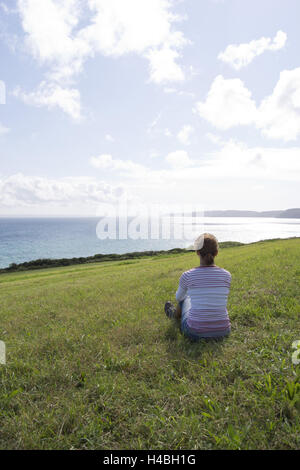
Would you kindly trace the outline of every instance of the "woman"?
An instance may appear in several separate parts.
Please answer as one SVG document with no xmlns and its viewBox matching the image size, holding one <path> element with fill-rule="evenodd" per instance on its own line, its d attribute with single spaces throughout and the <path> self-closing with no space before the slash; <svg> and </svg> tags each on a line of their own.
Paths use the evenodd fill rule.
<svg viewBox="0 0 300 470">
<path fill-rule="evenodd" d="M 231 327 L 227 309 L 227 300 L 230 288 L 231 280 L 231 274 L 226 270 L 215 265 L 214 260 L 218 253 L 218 242 L 215 236 L 211 234 L 205 233 L 196 239 L 194 246 L 196 252 L 200 259 L 200 266 L 189 270 L 183 273 L 180 278 L 179 287 L 176 293 L 176 300 L 179 302 L 176 309 L 170 301 L 165 304 L 165 312 L 168 317 L 176 319 L 180 322 L 181 332 L 186 336 L 195 341 L 205 338 L 221 338 L 230 334 Z"/>
</svg>

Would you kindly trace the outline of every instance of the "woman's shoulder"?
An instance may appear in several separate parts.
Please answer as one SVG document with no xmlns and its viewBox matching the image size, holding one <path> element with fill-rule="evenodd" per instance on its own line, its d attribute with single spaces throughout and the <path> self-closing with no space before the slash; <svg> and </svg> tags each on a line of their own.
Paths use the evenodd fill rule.
<svg viewBox="0 0 300 470">
<path fill-rule="evenodd" d="M 192 277 L 195 272 L 197 268 L 191 268 L 191 269 L 184 271 L 181 275 L 181 279 L 184 281 L 186 281 Z"/>
<path fill-rule="evenodd" d="M 219 267 L 217 267 L 219 272 L 225 276 L 226 277 L 231 279 L 231 273 L 227 270 L 223 268 Z"/>
<path fill-rule="evenodd" d="M 216 266 L 218 269 L 229 274 L 230 274 L 230 272 L 224 268 L 217 266 Z"/>
<path fill-rule="evenodd" d="M 192 269 L 194 270 L 189 270 L 198 274 L 199 271 L 203 276 L 209 275 L 208 276 L 213 278 L 216 277 L 220 277 L 228 279 L 231 279 L 231 273 L 227 270 L 216 265 L 212 266 L 208 266 L 196 268 Z"/>
<path fill-rule="evenodd" d="M 196 272 L 197 272 L 197 267 L 193 268 L 192 268 L 182 273 L 184 274 L 181 275 L 188 276 L 189 276 Z"/>
<path fill-rule="evenodd" d="M 189 270 L 182 272 L 182 273 L 180 277 L 183 279 L 187 278 L 191 270 Z"/>
<path fill-rule="evenodd" d="M 217 273 L 222 274 L 226 276 L 231 277 L 231 273 L 227 270 L 218 266 L 199 266 L 192 268 L 182 273 L 182 277 L 186 278 L 195 275 L 199 275 L 204 274 L 204 275 L 208 272 L 213 273 Z"/>
</svg>

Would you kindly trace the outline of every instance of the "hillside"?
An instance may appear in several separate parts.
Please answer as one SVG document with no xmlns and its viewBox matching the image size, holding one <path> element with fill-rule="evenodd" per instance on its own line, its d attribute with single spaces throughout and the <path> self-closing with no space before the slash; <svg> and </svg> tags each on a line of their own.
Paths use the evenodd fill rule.
<svg viewBox="0 0 300 470">
<path fill-rule="evenodd" d="M 300 218 L 300 208 L 296 208 L 292 209 L 282 210 L 267 211 L 257 212 L 259 211 L 236 210 L 226 210 L 204 211 L 204 215 L 208 217 L 250 217 L 283 218 Z"/>
<path fill-rule="evenodd" d="M 0 276 L 1 311 L 0 340 L 5 341 L 7 350 L 7 365 L 0 365 L 0 449 L 298 449 L 300 444 L 300 369 L 291 362 L 292 342 L 300 339 L 300 293 L 299 288 L 300 266 L 300 239 L 261 242 L 221 249 L 216 263 L 232 272 L 232 285 L 228 308 L 232 324 L 232 335 L 222 342 L 193 344 L 183 338 L 163 313 L 164 301 L 173 299 L 181 273 L 197 264 L 195 253 L 165 254 L 147 258 L 69 266 L 36 271 L 6 273 Z"/>
</svg>

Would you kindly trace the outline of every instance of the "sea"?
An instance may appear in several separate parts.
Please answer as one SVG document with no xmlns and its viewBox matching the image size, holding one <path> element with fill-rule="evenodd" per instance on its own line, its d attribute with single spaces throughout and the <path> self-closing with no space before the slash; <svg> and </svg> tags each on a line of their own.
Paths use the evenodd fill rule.
<svg viewBox="0 0 300 470">
<path fill-rule="evenodd" d="M 0 218 L 0 268 L 8 267 L 12 263 L 19 263 L 44 258 L 67 258 L 91 256 L 100 253 L 104 254 L 115 253 L 119 254 L 139 251 L 160 250 L 168 250 L 174 248 L 189 248 L 193 242 L 192 237 L 178 237 L 172 229 L 168 233 L 160 228 L 154 239 L 150 226 L 148 235 L 141 231 L 141 238 L 138 234 L 139 227 L 134 237 L 121 238 L 118 229 L 113 238 L 107 227 L 107 237 L 99 236 L 99 218 L 30 218 Z M 300 219 L 240 217 L 205 217 L 204 223 L 199 229 L 200 233 L 206 232 L 213 233 L 220 242 L 227 241 L 236 241 L 247 243 L 268 239 L 281 238 L 300 237 Z"/>
</svg>

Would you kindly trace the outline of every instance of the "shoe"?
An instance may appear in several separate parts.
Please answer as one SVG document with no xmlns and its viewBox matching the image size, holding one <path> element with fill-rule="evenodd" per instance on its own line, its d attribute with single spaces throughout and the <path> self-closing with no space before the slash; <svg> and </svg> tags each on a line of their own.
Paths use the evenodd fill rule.
<svg viewBox="0 0 300 470">
<path fill-rule="evenodd" d="M 164 309 L 167 317 L 170 318 L 174 318 L 176 311 L 176 309 L 174 305 L 169 301 L 165 303 L 165 305 Z"/>
</svg>

